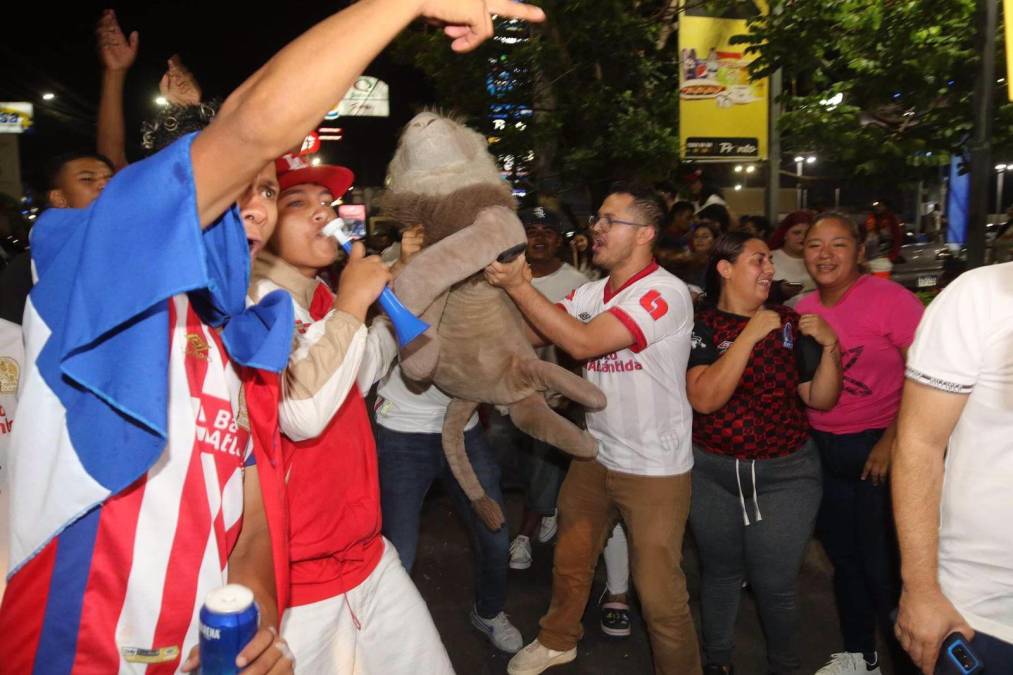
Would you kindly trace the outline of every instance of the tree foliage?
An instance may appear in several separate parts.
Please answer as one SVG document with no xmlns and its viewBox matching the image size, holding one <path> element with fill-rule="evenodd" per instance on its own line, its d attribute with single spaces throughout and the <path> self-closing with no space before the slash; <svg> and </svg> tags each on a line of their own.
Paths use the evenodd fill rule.
<svg viewBox="0 0 1013 675">
<path fill-rule="evenodd" d="M 542 0 L 539 4 L 547 11 L 548 23 L 535 26 L 497 26 L 497 40 L 484 44 L 479 58 L 461 59 L 451 55 L 445 41 L 433 31 L 409 31 L 395 45 L 395 55 L 421 69 L 433 81 L 440 105 L 462 116 L 470 125 L 499 140 L 492 147 L 499 156 L 513 155 L 520 169 L 530 169 L 540 185 L 604 183 L 618 176 L 639 175 L 648 179 L 668 175 L 678 162 L 678 57 L 674 35 L 676 0 Z M 495 128 L 489 114 L 496 106 L 529 105 L 534 114 L 523 118 L 511 107 L 503 128 Z M 488 86 L 490 73 L 502 86 Z"/>
<path fill-rule="evenodd" d="M 784 79 L 781 126 L 785 152 L 816 150 L 856 173 L 901 179 L 922 177 L 926 168 L 947 163 L 952 152 L 960 152 L 972 130 L 974 83 L 981 52 L 975 32 L 975 0 L 787 0 L 778 13 L 750 20 L 751 34 L 742 39 L 758 52 L 753 74 L 763 76 L 781 67 Z M 1001 155 L 1013 142 L 1013 107 L 1007 101 L 1004 80 L 999 80 L 996 92 L 993 145 Z M 998 78 L 1004 77 L 1004 57 L 1000 27 L 997 58 Z M 832 105 L 836 95 L 843 97 L 839 104 Z"/>
</svg>

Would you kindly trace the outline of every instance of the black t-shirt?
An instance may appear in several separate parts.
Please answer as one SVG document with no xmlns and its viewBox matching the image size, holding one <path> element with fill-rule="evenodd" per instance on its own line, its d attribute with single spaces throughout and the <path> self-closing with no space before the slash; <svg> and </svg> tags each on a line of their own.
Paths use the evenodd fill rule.
<svg viewBox="0 0 1013 675">
<path fill-rule="evenodd" d="M 13 258 L 0 276 L 0 318 L 21 325 L 28 294 L 33 286 L 31 272 L 31 260 L 29 252 L 24 252 Z"/>
<path fill-rule="evenodd" d="M 711 414 L 694 413 L 693 442 L 709 451 L 742 459 L 766 459 L 788 455 L 797 450 L 809 437 L 809 427 L 803 404 L 797 392 L 798 385 L 812 380 L 822 355 L 822 348 L 810 337 L 801 335 L 798 329 L 799 314 L 784 306 L 772 306 L 782 319 L 782 329 L 770 333 L 755 345 L 735 391 L 723 407 Z M 750 318 L 710 308 L 697 312 L 688 368 L 713 364 L 729 348 L 745 327 Z"/>
</svg>

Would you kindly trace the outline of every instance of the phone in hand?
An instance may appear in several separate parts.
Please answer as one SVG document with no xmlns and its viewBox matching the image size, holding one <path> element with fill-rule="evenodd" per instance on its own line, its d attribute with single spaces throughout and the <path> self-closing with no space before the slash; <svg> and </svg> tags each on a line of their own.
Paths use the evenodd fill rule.
<svg viewBox="0 0 1013 675">
<path fill-rule="evenodd" d="M 984 663 L 971 647 L 968 640 L 959 632 L 953 632 L 943 641 L 936 664 L 935 675 L 977 675 L 985 672 Z"/>
<path fill-rule="evenodd" d="M 526 242 L 514 246 L 501 253 L 497 258 L 497 262 L 505 264 L 515 260 L 520 255 L 526 251 L 527 245 Z"/>
</svg>

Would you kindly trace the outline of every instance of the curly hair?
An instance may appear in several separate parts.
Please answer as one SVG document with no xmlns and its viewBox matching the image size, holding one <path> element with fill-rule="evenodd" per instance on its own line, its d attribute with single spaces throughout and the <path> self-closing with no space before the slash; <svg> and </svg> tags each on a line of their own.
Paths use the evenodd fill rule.
<svg viewBox="0 0 1013 675">
<path fill-rule="evenodd" d="M 171 105 L 161 109 L 154 119 L 144 122 L 141 127 L 142 137 L 141 145 L 148 155 L 154 154 L 186 134 L 202 130 L 207 127 L 218 112 L 221 103 L 218 99 L 193 105 L 185 106 Z"/>
</svg>

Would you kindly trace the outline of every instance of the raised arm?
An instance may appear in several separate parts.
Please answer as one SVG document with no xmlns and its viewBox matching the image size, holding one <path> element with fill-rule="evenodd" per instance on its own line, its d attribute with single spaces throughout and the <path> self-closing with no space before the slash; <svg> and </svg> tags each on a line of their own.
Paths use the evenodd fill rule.
<svg viewBox="0 0 1013 675">
<path fill-rule="evenodd" d="M 503 288 L 509 295 L 533 330 L 577 360 L 583 360 L 611 353 L 634 345 L 636 339 L 627 327 L 615 316 L 608 312 L 603 312 L 586 324 L 562 311 L 531 284 L 531 274 L 523 254 L 510 263 L 493 263 L 485 270 L 485 276 L 490 284 Z M 529 333 L 528 337 L 535 344 L 541 343 L 537 336 Z"/>
<path fill-rule="evenodd" d="M 842 386 L 842 371 L 839 342 L 836 334 L 826 321 L 816 314 L 808 314 L 801 317 L 799 321 L 799 329 L 802 334 L 812 337 L 820 346 L 821 354 L 816 370 L 811 381 L 799 385 L 799 395 L 808 407 L 819 410 L 830 410 L 835 406 L 839 398 Z"/>
<path fill-rule="evenodd" d="M 134 62 L 138 53 L 139 35 L 135 30 L 127 39 L 123 33 L 113 10 L 107 9 L 103 13 L 96 27 L 96 35 L 99 58 L 103 68 L 98 116 L 96 148 L 99 153 L 110 159 L 115 169 L 119 170 L 128 164 L 125 149 L 125 126 L 123 104 L 123 93 L 127 72 Z"/>
<path fill-rule="evenodd" d="M 459 51 L 471 50 L 493 33 L 490 14 L 539 21 L 545 15 L 536 7 L 503 0 L 362 0 L 321 22 L 285 47 L 229 96 L 213 123 L 195 139 L 191 150 L 200 220 L 205 227 L 216 220 L 264 165 L 300 142 L 344 93 L 375 56 L 414 18 L 421 16 L 447 24 L 446 33 L 453 38 L 452 48 Z"/>
</svg>

